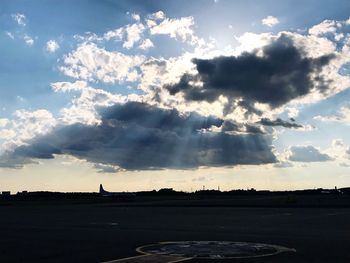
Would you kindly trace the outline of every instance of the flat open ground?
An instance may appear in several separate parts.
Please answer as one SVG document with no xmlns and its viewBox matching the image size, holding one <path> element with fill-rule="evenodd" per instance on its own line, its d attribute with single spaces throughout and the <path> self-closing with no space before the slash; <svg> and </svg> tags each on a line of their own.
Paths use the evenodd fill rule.
<svg viewBox="0 0 350 263">
<path fill-rule="evenodd" d="M 0 203 L 0 262 L 100 262 L 138 255 L 135 249 L 140 246 L 162 241 L 211 240 L 241 241 L 273 244 L 296 249 L 296 252 L 285 252 L 275 256 L 261 258 L 219 261 L 209 260 L 191 260 L 185 262 L 350 262 L 350 208 L 286 207 L 245 207 L 229 206 L 230 200 L 225 200 L 224 206 L 204 205 L 211 202 L 202 200 L 195 204 L 184 201 L 151 201 L 123 203 L 115 202 L 79 202 L 68 200 L 65 201 L 48 201 L 8 202 Z"/>
</svg>

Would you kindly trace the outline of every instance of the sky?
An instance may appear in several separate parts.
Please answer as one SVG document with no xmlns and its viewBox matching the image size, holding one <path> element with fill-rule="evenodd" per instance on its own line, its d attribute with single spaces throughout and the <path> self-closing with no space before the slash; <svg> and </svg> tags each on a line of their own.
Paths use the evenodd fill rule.
<svg viewBox="0 0 350 263">
<path fill-rule="evenodd" d="M 208 0 L 194 1 L 171 0 L 167 1 L 133 0 L 123 1 L 102 0 L 51 1 L 4 0 L 0 5 L 0 191 L 97 191 L 101 182 L 108 191 L 137 191 L 158 189 L 168 187 L 184 191 L 194 191 L 202 188 L 227 190 L 253 188 L 257 189 L 281 190 L 345 187 L 350 186 L 350 89 L 350 1 L 344 1 L 270 1 L 248 0 L 242 1 Z"/>
</svg>

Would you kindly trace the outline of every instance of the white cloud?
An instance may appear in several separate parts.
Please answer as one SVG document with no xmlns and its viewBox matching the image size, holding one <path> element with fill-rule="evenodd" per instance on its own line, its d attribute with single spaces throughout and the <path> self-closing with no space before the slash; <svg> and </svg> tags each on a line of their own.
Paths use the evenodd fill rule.
<svg viewBox="0 0 350 263">
<path fill-rule="evenodd" d="M 33 38 L 28 35 L 24 35 L 23 40 L 24 38 L 25 43 L 29 46 L 31 46 L 35 43 L 34 42 Z"/>
<path fill-rule="evenodd" d="M 150 15 L 149 16 L 150 19 L 158 20 L 162 20 L 165 19 L 166 16 L 165 15 L 163 11 L 159 11 L 157 12 L 156 12 Z"/>
<path fill-rule="evenodd" d="M 143 24 L 139 23 L 137 24 L 128 25 L 125 29 L 126 34 L 127 36 L 127 40 L 123 43 L 123 47 L 127 48 L 128 49 L 132 48 L 136 42 L 140 41 L 142 33 L 143 32 L 145 28 Z"/>
<path fill-rule="evenodd" d="M 59 44 L 54 40 L 49 40 L 46 44 L 46 50 L 51 53 L 53 53 L 59 48 Z"/>
<path fill-rule="evenodd" d="M 157 22 L 151 19 L 146 19 L 146 24 L 148 28 L 149 28 L 153 27 L 157 25 Z"/>
<path fill-rule="evenodd" d="M 235 36 L 235 39 L 239 42 L 239 46 L 235 48 L 232 53 L 234 53 L 231 55 L 239 55 L 243 52 L 251 52 L 256 49 L 258 49 L 268 44 L 273 40 L 274 36 L 270 33 L 266 33 L 258 34 L 250 32 L 246 32 L 240 36 Z"/>
<path fill-rule="evenodd" d="M 105 36 L 102 37 L 94 33 L 90 32 L 86 32 L 82 35 L 77 34 L 73 36 L 74 39 L 80 42 L 102 42 L 105 38 L 106 40 Z M 109 31 L 104 35 L 108 34 L 112 34 L 112 31 Z M 108 38 L 107 40 L 109 40 Z"/>
<path fill-rule="evenodd" d="M 111 40 L 112 39 L 117 41 L 121 41 L 125 32 L 125 30 L 122 26 L 122 28 L 117 28 L 119 29 L 109 31 L 104 34 L 103 38 L 107 40 Z"/>
<path fill-rule="evenodd" d="M 124 37 L 125 38 L 126 38 L 124 42 L 123 43 L 123 47 L 129 49 L 133 47 L 138 42 L 142 39 L 142 35 L 145 29 L 145 26 L 141 23 L 135 23 L 113 30 L 111 30 L 107 32 L 103 35 L 103 39 L 110 41 L 108 40 L 122 41 Z M 141 20 L 138 14 L 138 19 L 134 18 L 137 21 Z M 95 38 L 98 39 L 97 35 Z"/>
<path fill-rule="evenodd" d="M 314 26 L 309 29 L 309 34 L 318 36 L 326 33 L 335 33 L 336 31 L 336 22 L 333 20 L 326 20 L 322 22 L 321 23 Z"/>
<path fill-rule="evenodd" d="M 58 119 L 65 124 L 81 123 L 87 125 L 93 125 L 100 124 L 100 117 L 95 107 L 103 107 L 110 106 L 116 103 L 121 103 L 126 102 L 127 98 L 124 96 L 119 95 L 115 95 L 101 89 L 96 89 L 88 86 L 88 84 L 84 81 L 77 81 L 72 83 L 70 82 L 61 82 L 51 83 L 52 89 L 56 92 L 69 92 L 76 91 L 80 92 L 80 96 L 73 99 L 70 106 L 62 109 L 60 112 L 62 116 Z"/>
<path fill-rule="evenodd" d="M 25 99 L 21 96 L 17 95 L 16 98 L 17 102 L 23 103 L 24 101 L 25 103 Z"/>
<path fill-rule="evenodd" d="M 10 120 L 5 120 L 1 121 L 3 126 L 0 126 L 0 138 L 4 140 L 0 148 L 0 153 L 10 150 L 14 147 L 25 144 L 29 140 L 39 135 L 45 134 L 51 130 L 57 123 L 53 115 L 47 110 L 42 109 L 31 112 L 23 110 L 17 110 L 14 114 L 14 119 Z"/>
<path fill-rule="evenodd" d="M 140 21 L 140 15 L 135 13 L 134 13 L 131 15 L 132 19 L 133 19 L 138 22 Z"/>
<path fill-rule="evenodd" d="M 84 81 L 77 81 L 73 83 L 71 82 L 59 82 L 51 83 L 51 85 L 52 89 L 56 92 L 66 92 L 77 91 L 81 91 L 88 87 L 87 83 Z"/>
<path fill-rule="evenodd" d="M 334 159 L 337 160 L 339 165 L 342 166 L 342 162 L 344 163 L 349 161 L 350 157 L 350 149 L 349 145 L 345 144 L 345 142 L 341 139 L 333 139 L 331 145 L 325 152 L 326 153 Z"/>
<path fill-rule="evenodd" d="M 145 58 L 142 56 L 129 56 L 119 52 L 111 52 L 99 47 L 93 43 L 83 43 L 74 51 L 64 57 L 64 65 L 59 68 L 66 75 L 77 79 L 93 81 L 97 81 L 97 80 L 108 83 L 111 83 L 127 81 L 136 81 L 139 77 L 136 67 L 141 65 Z"/>
<path fill-rule="evenodd" d="M 14 37 L 13 33 L 9 32 L 10 31 L 5 31 L 6 34 L 9 38 L 14 39 Z"/>
<path fill-rule="evenodd" d="M 298 116 L 299 112 L 299 110 L 297 108 L 293 107 L 286 107 L 285 110 L 286 111 L 289 118 L 296 118 Z"/>
<path fill-rule="evenodd" d="M 145 50 L 150 49 L 148 48 L 154 47 L 154 46 L 153 42 L 149 39 L 144 39 L 146 40 L 143 40 L 139 47 L 140 49 Z"/>
<path fill-rule="evenodd" d="M 194 20 L 192 16 L 188 17 L 183 17 L 179 19 L 172 19 L 166 18 L 159 24 L 150 27 L 150 32 L 152 35 L 163 34 L 169 35 L 172 38 L 179 38 L 184 42 L 188 40 L 192 40 L 193 35 L 194 33 L 192 28 L 194 24 Z"/>
<path fill-rule="evenodd" d="M 4 127 L 10 123 L 10 120 L 5 118 L 0 118 L 0 128 Z"/>
<path fill-rule="evenodd" d="M 186 17 L 170 19 L 165 16 L 164 12 L 159 11 L 147 16 L 145 20 L 146 24 L 140 23 L 141 19 L 139 15 L 132 14 L 137 23 L 127 25 L 104 33 L 102 37 L 88 32 L 88 36 L 75 36 L 75 38 L 87 43 L 88 42 L 101 42 L 104 40 L 110 40 L 123 41 L 122 47 L 129 49 L 133 48 L 136 44 L 142 42 L 138 46 L 138 48 L 145 49 L 151 47 L 151 36 L 161 34 L 168 35 L 172 38 L 178 39 L 182 41 L 199 47 L 204 45 L 205 41 L 195 36 L 192 28 L 194 24 L 193 17 Z"/>
<path fill-rule="evenodd" d="M 26 26 L 26 20 L 27 20 L 25 15 L 20 13 L 15 13 L 17 14 L 12 14 L 11 16 L 14 21 L 16 21 L 17 24 L 21 26 Z"/>
<path fill-rule="evenodd" d="M 266 17 L 261 20 L 262 24 L 268 26 L 268 27 L 272 27 L 277 24 L 279 23 L 279 21 L 276 17 L 272 16 L 268 16 Z"/>
<path fill-rule="evenodd" d="M 190 54 L 188 54 L 178 57 L 171 57 L 167 59 L 162 58 L 158 59 L 154 59 L 152 58 L 146 61 L 142 65 L 140 68 L 142 73 L 142 78 L 141 76 L 139 88 L 145 91 L 149 91 L 151 86 L 157 87 L 161 87 L 167 84 L 174 83 L 179 80 L 182 75 L 186 72 L 194 72 L 194 65 L 191 61 L 192 57 Z"/>
</svg>

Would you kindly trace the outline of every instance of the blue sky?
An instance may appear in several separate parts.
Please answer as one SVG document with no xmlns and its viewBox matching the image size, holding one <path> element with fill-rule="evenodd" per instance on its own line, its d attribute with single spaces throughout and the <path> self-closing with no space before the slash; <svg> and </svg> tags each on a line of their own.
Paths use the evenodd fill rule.
<svg viewBox="0 0 350 263">
<path fill-rule="evenodd" d="M 52 190 L 92 191 L 101 180 L 122 189 L 138 190 L 170 186 L 179 189 L 188 190 L 204 183 L 215 188 L 219 185 L 277 189 L 344 186 L 349 186 L 350 146 L 349 127 L 350 123 L 349 86 L 350 38 L 349 1 L 266 1 L 1 1 L 0 6 L 0 154 L 0 177 L 7 188 L 16 191 L 23 189 Z M 63 172 L 69 184 L 57 183 Z M 206 71 L 208 66 L 216 68 L 215 73 Z M 294 54 L 285 61 L 280 62 L 287 54 Z M 81 137 L 75 137 L 79 130 Z"/>
</svg>

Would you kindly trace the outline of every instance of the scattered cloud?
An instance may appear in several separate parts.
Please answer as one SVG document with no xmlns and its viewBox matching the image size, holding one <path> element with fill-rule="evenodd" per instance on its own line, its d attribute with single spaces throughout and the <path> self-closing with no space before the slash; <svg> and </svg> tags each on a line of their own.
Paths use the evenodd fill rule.
<svg viewBox="0 0 350 263">
<path fill-rule="evenodd" d="M 350 147 L 347 145 L 345 143 L 342 139 L 333 139 L 331 145 L 324 153 L 328 154 L 331 158 L 337 161 L 338 161 L 339 166 L 341 162 L 347 162 L 350 158 L 350 150 L 349 152 Z"/>
<path fill-rule="evenodd" d="M 316 25 L 310 28 L 308 32 L 309 32 L 309 34 L 318 36 L 323 34 L 330 33 L 335 33 L 336 31 L 336 21 L 332 20 L 325 20 L 319 24 Z"/>
<path fill-rule="evenodd" d="M 34 44 L 34 40 L 31 36 L 27 35 L 23 35 L 25 36 L 23 38 L 26 44 L 26 45 L 31 46 Z"/>
<path fill-rule="evenodd" d="M 64 57 L 64 65 L 59 68 L 66 75 L 78 79 L 92 81 L 96 81 L 98 80 L 103 82 L 110 83 L 129 81 L 136 81 L 139 77 L 136 67 L 140 66 L 145 59 L 143 56 L 137 56 L 128 55 L 115 51 L 111 52 L 99 47 L 93 43 L 81 43 L 76 50 Z"/>
<path fill-rule="evenodd" d="M 140 23 L 136 24 L 128 25 L 125 29 L 126 34 L 127 38 L 125 42 L 123 43 L 123 47 L 129 49 L 133 47 L 135 43 L 136 43 L 141 40 L 141 35 L 145 28 L 143 24 Z"/>
<path fill-rule="evenodd" d="M 50 53 L 54 53 L 58 48 L 59 50 L 59 44 L 54 40 L 49 40 L 46 44 L 46 50 Z"/>
<path fill-rule="evenodd" d="M 143 40 L 139 47 L 141 49 L 146 50 L 152 47 L 154 47 L 154 46 L 153 42 L 149 39 L 144 39 L 146 40 Z"/>
<path fill-rule="evenodd" d="M 51 85 L 52 89 L 56 92 L 62 92 L 79 91 L 83 91 L 83 90 L 88 88 L 88 86 L 86 82 L 84 81 L 77 81 L 73 83 L 71 82 L 61 82 L 51 83 Z"/>
<path fill-rule="evenodd" d="M 17 14 L 12 14 L 11 16 L 14 21 L 19 25 L 22 26 L 26 26 L 26 22 L 27 20 L 25 15 L 20 13 L 15 13 Z"/>
<path fill-rule="evenodd" d="M 340 109 L 337 113 L 333 115 L 323 116 L 317 115 L 319 116 L 314 117 L 314 119 L 319 120 L 325 122 L 337 122 L 342 123 L 348 125 L 350 125 L 350 106 L 344 106 L 340 108 Z"/>
<path fill-rule="evenodd" d="M 123 28 L 119 28 L 115 30 L 111 30 L 107 32 L 103 35 L 103 38 L 107 40 L 111 40 L 112 39 L 117 41 L 121 41 L 124 35 L 125 31 L 125 29 Z M 94 39 L 99 39 L 99 37 L 95 36 L 94 35 Z"/>
<path fill-rule="evenodd" d="M 166 16 L 164 12 L 162 11 L 158 11 L 154 13 L 149 16 L 150 19 L 158 20 L 162 20 L 165 19 Z"/>
<path fill-rule="evenodd" d="M 266 17 L 261 20 L 262 24 L 268 26 L 268 27 L 272 27 L 277 24 L 279 24 L 279 20 L 276 17 L 272 16 L 268 16 Z"/>
<path fill-rule="evenodd" d="M 133 13 L 131 16 L 133 20 L 137 21 L 138 23 L 140 20 L 141 19 L 139 14 Z"/>
<path fill-rule="evenodd" d="M 298 162 L 320 162 L 329 161 L 333 160 L 328 154 L 320 152 L 320 150 L 310 145 L 308 146 L 294 146 L 290 147 L 289 152 L 289 158 L 287 158 L 291 161 Z"/>
<path fill-rule="evenodd" d="M 172 38 L 174 38 L 178 39 L 178 38 L 184 42 L 188 40 L 192 40 L 193 35 L 194 33 L 192 28 L 194 24 L 194 20 L 193 17 L 183 17 L 179 19 L 173 19 L 165 18 L 160 24 L 156 24 L 150 27 L 150 33 L 153 35 L 163 34 L 168 35 Z"/>
<path fill-rule="evenodd" d="M 9 32 L 10 31 L 5 31 L 5 33 L 9 38 L 14 39 L 15 38 L 13 33 Z"/>
<path fill-rule="evenodd" d="M 271 120 L 267 118 L 263 118 L 258 122 L 261 124 L 267 126 L 281 126 L 287 128 L 302 128 L 303 126 L 294 122 L 295 121 L 285 121 L 279 118 L 278 118 L 275 120 Z"/>
</svg>

